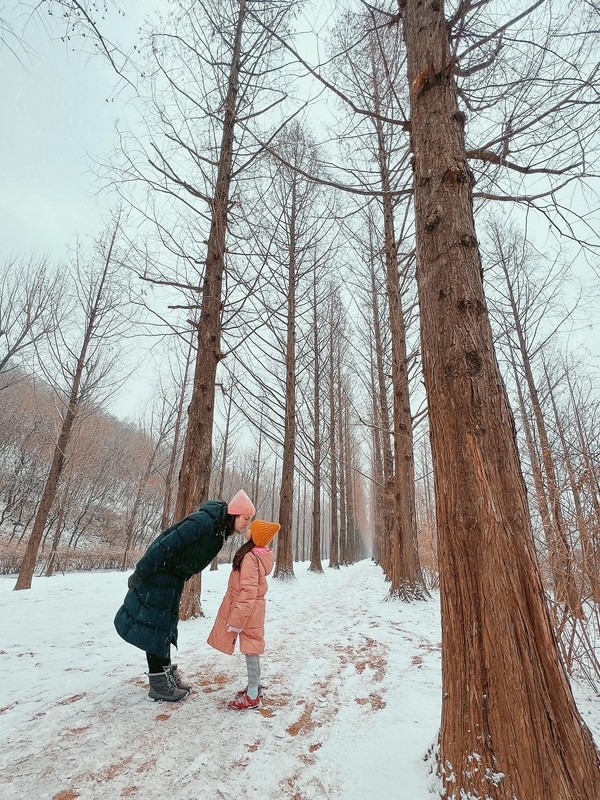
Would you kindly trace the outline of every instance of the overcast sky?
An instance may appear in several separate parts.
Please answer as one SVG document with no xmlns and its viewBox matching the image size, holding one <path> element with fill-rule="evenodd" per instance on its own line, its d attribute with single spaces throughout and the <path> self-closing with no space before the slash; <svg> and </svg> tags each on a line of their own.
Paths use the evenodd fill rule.
<svg viewBox="0 0 600 800">
<path fill-rule="evenodd" d="M 0 0 L 0 103 L 0 173 L 2 177 L 0 197 L 0 265 L 8 258 L 29 257 L 32 253 L 49 255 L 56 263 L 66 259 L 78 238 L 84 243 L 104 229 L 115 198 L 101 188 L 94 170 L 94 160 L 105 161 L 116 146 L 115 126 L 118 121 L 135 127 L 135 109 L 127 102 L 128 91 L 103 57 L 88 57 L 84 51 L 87 43 L 79 38 L 65 43 L 60 38 L 66 33 L 62 20 L 43 13 L 31 14 L 33 0 Z M 128 50 L 136 40 L 139 26 L 153 9 L 164 5 L 158 0 L 120 0 L 126 16 L 109 12 L 107 19 L 101 21 L 101 32 Z M 149 382 L 157 369 L 144 350 L 140 358 L 150 376 L 147 380 L 140 371 L 110 407 L 119 416 L 136 417 L 141 400 L 150 393 Z M 324 0 L 317 16 L 326 17 L 332 13 L 328 0 Z"/>
<path fill-rule="evenodd" d="M 65 44 L 60 37 L 65 32 L 61 22 L 41 15 L 31 15 L 29 2 L 7 3 L 0 0 L 0 18 L 3 22 L 3 42 L 0 46 L 0 172 L 2 179 L 0 197 L 0 265 L 8 258 L 26 258 L 33 253 L 49 255 L 56 264 L 65 259 L 78 238 L 85 244 L 105 227 L 113 200 L 108 192 L 100 192 L 93 165 L 94 159 L 105 159 L 115 147 L 115 122 L 130 113 L 126 92 L 105 60 L 81 52 L 86 43 L 81 40 Z M 151 0 L 133 0 L 122 4 L 128 10 L 125 17 L 109 17 L 102 28 L 116 40 L 133 43 L 142 15 L 154 5 Z M 135 385 L 147 387 L 137 396 L 126 387 L 109 406 L 118 416 L 135 417 L 148 385 L 142 376 L 137 375 Z"/>
<path fill-rule="evenodd" d="M 86 43 L 80 39 L 66 44 L 59 39 L 65 31 L 60 21 L 40 13 L 31 15 L 32 0 L 0 0 L 0 33 L 3 21 L 21 36 L 21 44 L 4 30 L 4 43 L 0 42 L 0 96 L 2 112 L 0 116 L 0 167 L 2 179 L 0 198 L 0 244 L 2 255 L 28 253 L 33 250 L 61 257 L 78 235 L 94 234 L 101 230 L 110 205 L 110 195 L 97 196 L 99 184 L 93 170 L 93 159 L 107 156 L 115 148 L 115 121 L 124 118 L 134 119 L 132 107 L 127 104 L 127 88 L 118 90 L 118 79 L 104 58 L 87 56 L 82 50 Z M 135 41 L 138 27 L 146 15 L 162 5 L 158 0 L 120 0 L 126 16 L 111 14 L 101 22 L 101 30 L 128 49 Z"/>
<path fill-rule="evenodd" d="M 0 239 L 3 256 L 25 254 L 34 251 L 61 258 L 77 237 L 96 233 L 101 230 L 109 207 L 109 197 L 97 195 L 98 185 L 92 169 L 92 158 L 108 154 L 114 145 L 115 119 L 125 113 L 125 93 L 115 94 L 116 78 L 102 58 L 89 58 L 79 50 L 79 44 L 65 44 L 59 40 L 63 30 L 60 24 L 42 15 L 31 16 L 26 9 L 27 3 L 5 4 L 0 15 L 22 37 L 21 45 L 9 35 L 0 49 L 0 93 L 2 104 L 0 123 L 0 168 L 2 176 L 2 191 L 0 195 Z M 121 22 L 122 32 L 127 38 L 135 28 L 131 19 Z"/>
<path fill-rule="evenodd" d="M 98 194 L 99 184 L 93 170 L 93 159 L 106 159 L 114 148 L 116 120 L 131 117 L 131 106 L 127 104 L 127 90 L 117 90 L 118 80 L 104 59 L 87 57 L 82 51 L 83 42 L 62 43 L 59 37 L 65 32 L 58 21 L 27 11 L 32 1 L 0 0 L 0 18 L 22 37 L 22 44 L 3 29 L 4 44 L 0 44 L 0 96 L 2 111 L 0 115 L 0 173 L 2 177 L 0 197 L 0 265 L 7 257 L 49 253 L 56 261 L 65 258 L 79 236 L 84 241 L 102 230 L 109 215 L 111 197 L 106 192 Z M 125 17 L 115 15 L 102 23 L 104 31 L 127 46 L 135 41 L 137 28 L 154 4 L 154 0 L 124 0 Z M 594 360 L 600 361 L 596 320 L 590 319 L 590 326 L 578 327 L 576 337 L 580 345 L 588 348 Z M 130 397 L 113 405 L 114 411 L 121 416 L 134 414 L 135 404 Z M 597 284 L 597 278 L 590 274 L 590 280 Z"/>
</svg>

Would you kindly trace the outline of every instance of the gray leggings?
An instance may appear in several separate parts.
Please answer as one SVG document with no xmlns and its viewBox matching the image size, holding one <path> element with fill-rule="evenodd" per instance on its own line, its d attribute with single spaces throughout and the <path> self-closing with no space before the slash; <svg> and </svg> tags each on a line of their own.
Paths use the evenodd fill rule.
<svg viewBox="0 0 600 800">
<path fill-rule="evenodd" d="M 245 655 L 248 678 L 248 683 L 247 692 L 252 692 L 255 697 L 259 690 L 260 674 L 260 660 L 258 655 Z"/>
</svg>

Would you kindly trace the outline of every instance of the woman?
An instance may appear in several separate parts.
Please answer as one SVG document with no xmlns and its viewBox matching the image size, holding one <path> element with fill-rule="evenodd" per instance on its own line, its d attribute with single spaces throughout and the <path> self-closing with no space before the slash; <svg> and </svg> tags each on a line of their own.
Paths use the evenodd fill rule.
<svg viewBox="0 0 600 800">
<path fill-rule="evenodd" d="M 265 595 L 268 589 L 266 578 L 273 568 L 273 552 L 268 546 L 280 529 L 280 524 L 255 519 L 244 533 L 246 541 L 235 554 L 226 593 L 218 611 L 216 619 L 207 641 L 213 647 L 227 654 L 232 655 L 238 636 L 240 651 L 245 655 L 248 680 L 246 688 L 238 692 L 233 700 L 228 703 L 228 709 L 243 710 L 259 707 L 262 698 L 260 688 L 260 656 L 265 650 L 264 632 L 265 612 Z"/>
<path fill-rule="evenodd" d="M 182 683 L 180 675 L 169 657 L 171 644 L 177 646 L 177 631 L 180 601 L 185 581 L 205 568 L 219 552 L 227 538 L 235 532 L 244 533 L 256 509 L 247 494 L 241 489 L 228 504 L 221 501 L 207 501 L 199 509 L 162 532 L 147 549 L 128 580 L 128 591 L 123 604 L 116 614 L 114 622 L 117 632 L 124 640 L 146 652 L 150 687 L 148 697 L 153 700 L 179 701 L 186 697 L 191 687 Z"/>
</svg>

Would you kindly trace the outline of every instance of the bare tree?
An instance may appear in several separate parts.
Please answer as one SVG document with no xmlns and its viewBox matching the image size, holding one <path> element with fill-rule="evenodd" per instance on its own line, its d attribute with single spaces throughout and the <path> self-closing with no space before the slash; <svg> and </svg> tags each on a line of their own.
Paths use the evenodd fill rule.
<svg viewBox="0 0 600 800">
<path fill-rule="evenodd" d="M 256 425 L 268 407 L 269 425 L 262 428 L 272 448 L 281 448 L 282 463 L 279 513 L 281 528 L 278 538 L 275 577 L 293 576 L 294 494 L 298 469 L 311 472 L 314 427 L 305 408 L 312 403 L 307 397 L 311 364 L 314 356 L 312 348 L 312 306 L 314 285 L 311 279 L 316 269 L 321 279 L 329 270 L 333 221 L 323 191 L 301 173 L 303 169 L 310 168 L 315 158 L 312 136 L 293 122 L 272 146 L 285 163 L 276 156 L 264 160 L 266 177 L 257 181 L 258 188 L 266 186 L 261 217 L 254 225 L 254 240 L 255 259 L 263 266 L 251 299 L 256 322 L 240 345 L 241 360 L 247 365 L 259 358 L 262 367 L 259 371 L 247 370 L 248 378 L 242 382 L 248 389 L 243 398 L 246 411 Z"/>
<path fill-rule="evenodd" d="M 217 364 L 220 360 L 222 283 L 225 266 L 225 250 L 234 150 L 234 134 L 238 113 L 238 97 L 244 26 L 246 15 L 246 0 L 241 0 L 231 26 L 232 43 L 228 64 L 227 90 L 223 100 L 223 111 L 220 152 L 217 164 L 213 195 L 210 201 L 210 225 L 199 313 L 197 351 L 191 401 L 188 410 L 188 419 L 181 466 L 175 514 L 178 519 L 189 513 L 201 502 L 208 497 L 212 456 L 213 414 Z M 205 6 L 209 20 L 213 16 Z M 193 614 L 200 610 L 194 608 Z"/>
<path fill-rule="evenodd" d="M 424 371 L 429 407 L 439 542 L 443 644 L 443 694 L 438 769 L 444 790 L 449 796 L 484 795 L 494 800 L 594 798 L 600 795 L 599 757 L 590 733 L 579 715 L 558 653 L 535 556 L 525 488 L 519 462 L 512 416 L 495 354 L 481 277 L 481 263 L 473 216 L 472 174 L 468 164 L 451 37 L 479 3 L 462 3 L 454 20 L 446 20 L 443 1 L 425 7 L 416 0 L 407 0 L 398 6 L 407 53 L 407 74 L 410 92 L 418 282 Z"/>
<path fill-rule="evenodd" d="M 155 285 L 168 285 L 194 295 L 194 300 L 178 307 L 193 314 L 196 357 L 175 509 L 177 518 L 184 517 L 208 497 L 213 459 L 212 446 L 217 368 L 224 357 L 222 336 L 229 310 L 224 308 L 229 264 L 226 255 L 237 199 L 234 195 L 241 176 L 254 162 L 261 148 L 260 139 L 269 135 L 261 130 L 266 111 L 275 112 L 286 94 L 275 86 L 278 79 L 279 48 L 267 33 L 248 18 L 248 10 L 253 7 L 277 30 L 284 31 L 292 4 L 287 0 L 220 0 L 214 3 L 185 0 L 178 5 L 164 30 L 151 31 L 148 37 L 149 62 L 142 81 L 147 85 L 147 102 L 143 111 L 150 131 L 146 140 L 122 138 L 121 162 L 110 167 L 120 191 L 132 189 L 127 198 L 154 227 L 154 240 L 162 258 L 156 258 L 151 245 L 140 247 L 138 269 L 145 279 Z M 201 614 L 198 577 L 187 582 L 182 604 L 181 617 Z M 170 328 L 177 328 L 176 319 L 165 319 Z M 237 313 L 245 298 L 238 295 Z"/>
<path fill-rule="evenodd" d="M 312 281 L 312 295 L 313 317 L 312 324 L 313 378 L 313 406 L 312 410 L 313 438 L 312 487 L 313 494 L 312 505 L 312 517 L 310 547 L 310 563 L 309 570 L 315 572 L 323 572 L 321 560 L 321 497 L 322 481 L 321 477 L 322 463 L 322 429 L 321 418 L 322 396 L 322 380 L 323 344 L 319 333 L 322 322 L 320 311 L 319 295 L 317 289 L 317 260 L 315 259 Z"/>
<path fill-rule="evenodd" d="M 40 543 L 54 500 L 65 462 L 74 422 L 83 404 L 97 399 L 101 392 L 114 389 L 113 373 L 116 359 L 114 344 L 132 323 L 123 313 L 123 305 L 129 300 L 119 276 L 119 267 L 113 263 L 113 252 L 119 228 L 118 221 L 110 235 L 100 246 L 99 255 L 103 260 L 100 267 L 87 272 L 78 262 L 74 279 L 74 293 L 82 318 L 82 330 L 77 344 L 68 340 L 63 329 L 56 327 L 54 359 L 65 380 L 63 385 L 57 387 L 58 397 L 63 405 L 61 420 L 51 465 L 14 589 L 30 589 Z M 52 380 L 52 375 L 47 372 L 47 377 Z"/>
<path fill-rule="evenodd" d="M 366 346 L 359 348 L 359 352 L 368 352 L 370 380 L 366 391 L 371 400 L 372 493 L 374 516 L 373 521 L 373 554 L 383 568 L 387 580 L 390 579 L 394 557 L 393 544 L 389 532 L 392 528 L 390 517 L 392 510 L 388 501 L 388 487 L 392 486 L 394 471 L 394 457 L 391 438 L 392 430 L 390 407 L 391 344 L 390 340 L 389 307 L 386 303 L 386 281 L 380 243 L 380 237 L 373 202 L 364 209 L 361 221 L 363 236 L 357 235 L 355 241 L 360 250 L 366 274 L 362 287 L 358 278 L 357 289 L 362 302 L 357 303 L 357 309 L 360 314 L 357 333 Z"/>
<path fill-rule="evenodd" d="M 538 468 L 533 449 L 533 436 L 529 433 L 530 455 L 533 459 L 532 466 L 535 474 L 539 508 L 546 535 L 556 597 L 559 602 L 565 603 L 572 614 L 582 616 L 581 598 L 575 583 L 572 552 L 562 506 L 554 454 L 533 367 L 557 332 L 571 319 L 578 300 L 566 309 L 558 291 L 569 278 L 567 268 L 558 259 L 549 264 L 546 256 L 541 269 L 531 248 L 516 230 L 502 227 L 491 220 L 488 231 L 493 247 L 488 275 L 499 273 L 491 303 L 491 312 L 503 337 L 503 343 L 514 352 L 519 364 L 515 380 L 520 391 L 522 382 L 527 388 L 528 398 L 541 451 Z"/>
<path fill-rule="evenodd" d="M 377 15 L 363 8 L 363 13 L 343 15 L 336 39 L 336 86 L 372 112 L 358 121 L 352 113 L 348 122 L 350 145 L 345 147 L 342 134 L 342 148 L 348 151 L 347 162 L 353 165 L 353 177 L 374 190 L 374 200 L 379 206 L 377 242 L 385 269 L 385 285 L 391 345 L 391 363 L 393 468 L 386 477 L 387 494 L 382 497 L 386 513 L 385 535 L 389 538 L 389 559 L 384 560 L 390 579 L 390 594 L 407 600 L 427 597 L 421 574 L 418 554 L 413 445 L 413 422 L 410 396 L 408 331 L 410 318 L 406 308 L 411 306 L 409 283 L 414 285 L 411 231 L 407 218 L 409 194 L 399 191 L 410 183 L 409 153 L 403 133 L 404 125 L 397 123 L 406 116 L 407 97 L 400 88 L 404 54 L 398 29 L 377 25 Z M 374 220 L 374 212 L 369 212 L 371 224 Z M 399 248 L 406 254 L 400 259 Z"/>
<path fill-rule="evenodd" d="M 5 262 L 0 275 L 0 391 L 8 386 L 16 374 L 15 370 L 18 364 L 27 364 L 27 356 L 33 357 L 36 347 L 53 334 L 54 328 L 61 323 L 59 310 L 62 282 L 58 272 L 51 269 L 46 259 L 37 259 L 31 258 L 25 261 L 14 260 Z"/>
<path fill-rule="evenodd" d="M 337 386 L 338 371 L 337 366 L 341 356 L 341 346 L 340 342 L 343 323 L 339 290 L 331 290 L 328 311 L 328 340 L 327 367 L 328 377 L 327 382 L 329 429 L 328 435 L 330 499 L 330 547 L 329 568 L 339 569 L 340 563 L 340 519 L 338 498 L 340 494 L 338 474 L 339 445 L 336 418 L 339 411 L 337 400 L 338 395 Z"/>
</svg>

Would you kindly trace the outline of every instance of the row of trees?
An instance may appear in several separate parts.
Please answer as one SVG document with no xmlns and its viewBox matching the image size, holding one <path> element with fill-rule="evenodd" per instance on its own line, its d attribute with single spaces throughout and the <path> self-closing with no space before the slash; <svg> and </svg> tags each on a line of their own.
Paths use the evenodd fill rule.
<svg viewBox="0 0 600 800">
<path fill-rule="evenodd" d="M 580 617 L 584 603 L 597 600 L 597 477 L 594 471 L 597 430 L 593 386 L 584 373 L 558 356 L 554 340 L 563 317 L 574 316 L 556 296 L 556 288 L 569 278 L 558 263 L 538 277 L 539 259 L 529 252 L 517 232 L 495 228 L 489 251 L 489 297 L 501 353 L 506 353 L 505 375 L 517 408 L 522 452 L 526 458 L 539 559 L 558 600 L 564 591 L 565 609 Z M 348 505 L 364 537 L 374 527 L 373 551 L 385 563 L 390 540 L 380 520 L 366 520 L 384 486 L 381 427 L 376 412 L 366 426 L 370 408 L 380 405 L 381 397 L 362 376 L 363 389 L 357 390 L 355 377 L 380 372 L 385 387 L 385 345 L 369 351 L 366 343 L 382 328 L 376 293 L 368 290 L 376 275 L 353 278 L 361 293 L 359 328 L 343 312 L 342 292 L 331 296 L 325 305 L 325 318 L 317 319 L 318 301 L 310 307 L 315 324 L 297 325 L 306 346 L 297 361 L 302 376 L 295 416 L 300 433 L 296 447 L 296 511 L 292 525 L 296 540 L 307 537 L 307 504 L 314 493 L 327 509 L 312 546 L 317 554 L 336 549 L 337 537 L 331 538 L 331 479 L 341 481 L 343 529 Z M 76 545 L 95 517 L 110 531 L 110 541 L 120 544 L 125 534 L 126 551 L 171 519 L 179 447 L 190 367 L 190 348 L 185 345 L 165 352 L 165 362 L 172 366 L 167 385 L 157 374 L 156 396 L 148 405 L 138 457 L 121 470 L 119 448 L 134 434 L 112 431 L 104 422 L 93 429 L 85 422 L 103 401 L 92 382 L 80 402 L 83 430 L 76 432 L 44 531 L 45 543 L 51 531 L 71 529 L 67 542 Z M 61 419 L 53 397 L 60 386 L 65 401 L 71 384 L 67 371 L 59 372 L 75 348 L 74 339 L 67 345 L 67 326 L 59 309 L 67 299 L 43 264 L 6 266 L 0 296 L 6 326 L 3 377 L 3 452 L 10 456 L 4 465 L 2 521 L 11 526 L 10 541 L 27 541 L 52 453 L 48 433 L 57 429 Z M 277 432 L 277 409 L 283 418 L 284 384 L 260 382 L 259 390 L 238 391 L 232 375 L 223 387 L 217 450 L 211 475 L 211 495 L 223 496 L 231 487 L 232 465 L 260 503 L 264 514 L 276 515 L 281 431 Z M 34 403 L 31 384 L 12 368 L 16 346 L 39 357 L 54 381 L 42 380 Z M 427 497 L 417 518 L 422 532 L 432 527 L 432 493 L 427 481 L 430 465 L 426 451 L 418 455 L 417 500 Z M 240 360 L 266 368 L 268 356 L 263 333 L 260 342 L 249 335 Z M 118 387 L 118 369 L 105 376 L 107 391 Z M 553 533 L 548 507 L 562 524 L 562 532 Z M 331 430 L 341 451 L 332 459 Z M 540 318 L 549 321 L 540 340 Z M 52 331 L 62 327 L 61 347 Z M 118 525 L 106 523 L 111 510 Z M 253 437 L 243 434 L 255 422 Z M 361 353 L 364 330 L 369 333 Z M 329 379 L 344 372 L 344 380 Z M 319 481 L 323 492 L 312 491 Z M 536 302 L 529 302 L 534 286 Z M 329 454 L 315 458 L 322 448 Z M 246 470 L 239 462 L 252 461 Z M 123 508 L 134 506 L 123 518 Z M 250 375 L 240 382 L 247 388 Z M 346 486 L 352 487 L 346 504 Z M 133 333 L 130 313 L 127 328 Z"/>
<path fill-rule="evenodd" d="M 163 396 L 136 425 L 122 422 L 91 404 L 80 405 L 66 451 L 65 463 L 45 526 L 36 565 L 45 576 L 64 569 L 130 568 L 157 531 L 172 518 L 173 479 L 171 465 L 176 424 L 172 403 Z M 53 459 L 54 441 L 62 424 L 59 399 L 50 386 L 16 369 L 3 389 L 0 410 L 0 572 L 19 572 Z M 251 486 L 262 514 L 271 518 L 277 517 L 278 464 L 265 462 L 250 442 L 241 442 L 235 432 L 235 421 L 230 421 L 228 449 L 232 463 L 223 462 L 224 440 L 218 435 L 211 485 L 211 496 L 229 497 L 239 485 Z M 311 559 L 310 522 L 312 488 L 307 480 L 298 480 L 294 518 L 294 561 L 306 561 Z M 360 524 L 340 540 L 340 563 L 351 563 L 366 553 L 363 538 L 370 532 L 361 497 L 353 498 Z M 328 558 L 330 540 L 324 528 L 317 559 Z M 231 547 L 223 556 L 232 556 Z"/>
<path fill-rule="evenodd" d="M 80 251 L 73 271 L 62 270 L 60 283 L 45 263 L 6 264 L 0 294 L 0 308 L 5 326 L 1 382 L 0 514 L 7 569 L 14 567 L 14 547 L 27 546 L 26 558 L 18 567 L 30 584 L 36 561 L 50 575 L 60 553 L 62 564 L 81 563 L 70 554 L 79 547 L 110 549 L 113 557 L 104 559 L 107 565 L 129 565 L 146 543 L 172 520 L 186 406 L 189 401 L 192 348 L 175 337 L 164 349 L 153 390 L 136 425 L 122 423 L 101 410 L 107 398 L 118 389 L 128 365 L 128 342 L 141 333 L 134 316 L 139 297 L 126 295 L 122 280 L 131 275 L 115 258 L 110 281 L 98 283 L 93 260 L 103 253 L 102 242 L 89 255 L 88 269 L 81 269 L 84 257 Z M 235 409 L 236 392 L 223 387 L 222 424 L 215 438 L 216 449 L 211 472 L 210 496 L 227 497 L 240 485 L 250 487 L 258 506 L 266 516 L 276 517 L 281 464 L 276 441 L 270 438 L 268 408 L 254 444 L 245 419 Z M 366 552 L 364 539 L 370 538 L 363 487 L 349 464 L 361 456 L 353 453 L 339 485 L 345 513 L 335 543 L 335 563 L 349 563 Z M 301 473 L 296 476 L 293 552 L 296 561 L 313 557 L 314 568 L 321 569 L 321 557 L 328 557 L 331 541 L 324 523 L 314 546 L 309 530 L 310 506 L 309 475 Z M 114 297 L 122 301 L 121 311 L 106 329 L 92 328 L 97 308 L 115 311 Z M 347 442 L 355 435 L 345 424 L 339 430 Z M 106 273 L 106 262 L 99 261 L 100 278 Z"/>
<path fill-rule="evenodd" d="M 94 550 L 94 559 L 104 552 L 104 568 L 130 567 L 158 530 L 171 520 L 174 485 L 172 461 L 177 422 L 172 403 L 163 396 L 148 407 L 146 417 L 133 424 L 120 421 L 94 405 L 82 404 L 78 409 L 61 476 L 45 527 L 36 563 L 47 576 L 55 570 L 86 563 L 84 554 Z M 19 571 L 53 459 L 55 441 L 61 426 L 60 400 L 49 385 L 15 369 L 3 388 L 0 412 L 0 553 L 3 572 Z M 223 420 L 223 434 L 217 434 L 215 460 L 211 476 L 211 496 L 229 497 L 240 484 L 251 488 L 263 516 L 277 517 L 279 462 L 265 459 L 253 443 L 239 436 L 240 422 Z M 348 499 L 354 521 L 350 535 L 341 536 L 339 563 L 351 563 L 365 553 L 370 546 L 370 527 L 366 514 L 363 485 L 353 487 L 355 495 Z M 293 526 L 294 561 L 306 561 L 311 559 L 310 525 L 312 486 L 308 479 L 298 478 Z M 318 559 L 329 558 L 330 539 L 325 523 L 319 542 Z M 328 497 L 324 493 L 323 502 L 328 509 Z M 228 426 L 228 443 L 223 435 Z"/>
<path fill-rule="evenodd" d="M 171 327 L 193 331 L 194 370 L 174 515 L 189 513 L 210 492 L 217 384 L 227 377 L 230 400 L 281 462 L 278 513 L 281 523 L 276 576 L 291 577 L 295 477 L 304 471 L 313 484 L 312 553 L 317 563 L 322 486 L 329 486 L 331 556 L 335 565 L 340 524 L 352 531 L 356 473 L 369 471 L 373 488 L 370 504 L 378 554 L 394 596 L 411 599 L 428 595 L 418 555 L 417 485 L 430 471 L 414 476 L 422 399 L 426 401 L 433 473 L 443 626 L 443 701 L 437 771 L 447 797 L 592 799 L 600 794 L 598 754 L 576 710 L 557 647 L 557 630 L 586 616 L 586 598 L 595 599 L 597 525 L 593 430 L 582 424 L 581 385 L 548 349 L 549 315 L 553 269 L 530 281 L 527 248 L 497 225 L 486 238 L 483 220 L 498 219 L 498 205 L 521 207 L 593 263 L 597 246 L 593 187 L 598 175 L 596 6 L 539 0 L 529 5 L 461 0 L 446 11 L 443 3 L 402 0 L 393 8 L 360 5 L 338 19 L 323 68 L 310 62 L 292 43 L 295 3 L 233 0 L 209 4 L 172 2 L 171 17 L 147 33 L 147 61 L 134 77 L 146 132 L 122 134 L 119 155 L 104 170 L 126 203 L 147 227 L 138 241 L 129 235 L 127 264 L 148 283 L 181 291 L 184 316 L 168 320 Z M 328 130 L 336 146 L 319 144 L 304 124 L 291 121 L 301 111 L 292 89 L 303 69 L 340 103 Z M 536 499 L 532 517 L 506 387 L 513 379 Z M 528 243 L 549 257 L 552 244 L 525 216 Z M 548 559 L 548 581 L 559 612 L 550 617 L 538 557 Z M 79 17 L 86 4 L 49 0 Z M 536 553 L 533 521 L 539 519 L 543 538 Z M 357 338 L 350 335 L 351 319 L 363 318 Z M 351 274 L 350 297 L 337 278 Z M 507 359 L 506 383 L 497 352 Z M 373 468 L 360 470 L 367 451 Z M 413 323 L 418 307 L 419 341 Z"/>
</svg>

